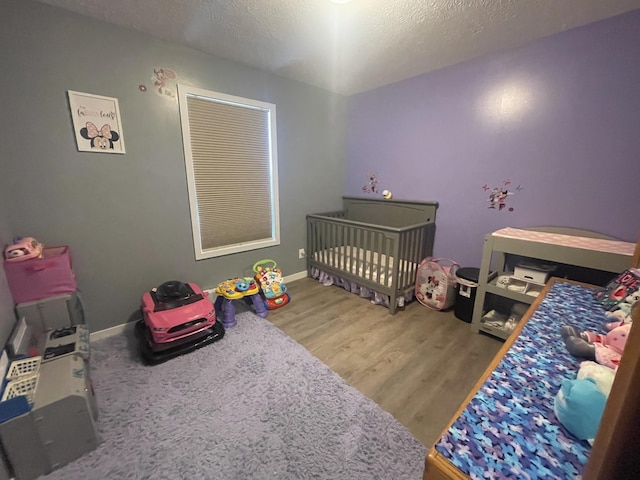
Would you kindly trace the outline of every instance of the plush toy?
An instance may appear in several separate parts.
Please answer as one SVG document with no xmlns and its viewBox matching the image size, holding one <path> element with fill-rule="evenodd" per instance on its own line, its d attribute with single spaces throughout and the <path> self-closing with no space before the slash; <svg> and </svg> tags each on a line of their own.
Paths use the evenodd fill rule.
<svg viewBox="0 0 640 480">
<path fill-rule="evenodd" d="M 565 326 L 561 327 L 561 335 L 569 352 L 573 355 L 577 357 L 595 361 L 610 368 L 617 369 L 630 331 L 631 323 L 618 323 L 605 335 L 584 331 L 580 332 L 575 327 L 569 326 Z"/>
<path fill-rule="evenodd" d="M 608 397 L 610 393 L 616 372 L 611 368 L 597 363 L 593 361 L 583 361 L 580 366 L 576 379 L 581 380 L 587 378 L 593 379 L 599 389 Z"/>
<path fill-rule="evenodd" d="M 612 311 L 608 311 L 604 314 L 609 318 L 615 321 L 611 323 L 621 322 L 628 323 L 632 321 L 631 312 L 633 307 L 636 302 L 640 301 L 640 289 L 636 290 L 638 291 L 633 292 L 624 298 L 624 300 L 616 305 L 616 309 Z"/>
<path fill-rule="evenodd" d="M 13 244 L 6 246 L 4 253 L 5 260 L 9 262 L 14 262 L 27 260 L 33 258 L 41 258 L 43 254 L 43 245 L 38 241 L 32 237 L 15 237 L 13 240 Z"/>
<path fill-rule="evenodd" d="M 606 403 L 607 397 L 597 386 L 592 378 L 570 380 L 563 380 L 559 391 L 555 398 L 554 405 L 554 412 L 559 421 L 563 424 L 568 431 L 581 440 L 587 440 L 592 444 L 598 429 Z"/>
</svg>

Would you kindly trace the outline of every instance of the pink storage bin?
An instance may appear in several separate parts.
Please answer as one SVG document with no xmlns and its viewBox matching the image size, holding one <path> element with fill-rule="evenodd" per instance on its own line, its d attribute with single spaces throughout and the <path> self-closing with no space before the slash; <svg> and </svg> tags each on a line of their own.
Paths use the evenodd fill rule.
<svg viewBox="0 0 640 480">
<path fill-rule="evenodd" d="M 42 258 L 35 258 L 19 262 L 4 262 L 4 268 L 7 280 L 15 304 L 39 300 L 47 297 L 65 294 L 73 293 L 77 290 L 76 280 L 73 272 L 69 246 L 59 246 L 44 248 Z"/>
</svg>

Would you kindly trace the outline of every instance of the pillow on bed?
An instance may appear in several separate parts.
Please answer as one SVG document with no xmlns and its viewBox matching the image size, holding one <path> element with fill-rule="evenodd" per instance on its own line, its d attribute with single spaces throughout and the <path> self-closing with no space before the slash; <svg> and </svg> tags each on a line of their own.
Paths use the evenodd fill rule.
<svg viewBox="0 0 640 480">
<path fill-rule="evenodd" d="M 594 296 L 606 310 L 613 311 L 629 307 L 639 299 L 635 297 L 640 296 L 640 270 L 632 268 L 623 272 L 603 288 L 597 291 Z"/>
</svg>

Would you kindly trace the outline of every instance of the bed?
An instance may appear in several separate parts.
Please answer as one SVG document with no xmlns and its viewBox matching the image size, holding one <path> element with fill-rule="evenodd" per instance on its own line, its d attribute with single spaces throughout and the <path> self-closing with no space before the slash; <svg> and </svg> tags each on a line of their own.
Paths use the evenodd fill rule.
<svg viewBox="0 0 640 480">
<path fill-rule="evenodd" d="M 636 316 L 605 410 L 593 447 L 586 442 L 577 440 L 556 420 L 552 408 L 553 400 L 563 379 L 574 379 L 581 361 L 568 354 L 559 334 L 560 324 L 572 324 L 579 328 L 600 331 L 607 320 L 602 307 L 594 298 L 595 286 L 554 277 L 546 286 L 467 397 L 427 455 L 423 479 L 428 480 L 494 478 L 581 478 L 585 479 L 616 478 L 640 478 L 636 452 L 640 435 L 637 428 L 640 416 L 637 406 L 640 401 L 640 331 L 637 327 L 640 315 Z M 640 240 L 636 245 L 630 266 L 640 267 Z"/>
<path fill-rule="evenodd" d="M 593 297 L 593 288 L 566 282 L 556 282 L 527 322 L 517 339 L 456 420 L 435 445 L 433 454 L 441 456 L 453 465 L 462 473 L 472 478 L 483 478 L 485 472 L 491 472 L 498 478 L 575 478 L 582 474 L 591 450 L 587 442 L 577 440 L 560 425 L 553 414 L 553 402 L 562 380 L 575 378 L 579 362 L 569 354 L 559 334 L 560 324 L 578 325 L 580 330 L 600 331 L 606 321 L 604 311 Z"/>
<path fill-rule="evenodd" d="M 367 198 L 344 196 L 343 209 L 339 211 L 307 215 L 307 264 L 309 276 L 326 283 L 336 283 L 360 295 L 372 298 L 374 302 L 387 305 L 392 316 L 406 300 L 412 299 L 418 265 L 425 258 L 432 255 L 435 233 L 435 222 L 438 203 Z"/>
</svg>

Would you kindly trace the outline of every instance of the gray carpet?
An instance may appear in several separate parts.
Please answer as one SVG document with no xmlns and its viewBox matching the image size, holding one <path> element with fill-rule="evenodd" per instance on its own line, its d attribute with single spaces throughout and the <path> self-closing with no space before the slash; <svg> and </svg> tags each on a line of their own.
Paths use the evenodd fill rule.
<svg viewBox="0 0 640 480">
<path fill-rule="evenodd" d="M 99 427 L 102 443 L 96 450 L 42 478 L 71 480 L 80 479 L 225 479 L 317 479 L 346 480 L 384 479 L 397 480 L 421 478 L 426 449 L 393 417 L 349 385 L 300 345 L 269 323 L 248 311 L 237 315 L 238 323 L 221 341 L 157 366 L 145 367 L 139 361 L 132 336 L 115 336 L 92 344 L 92 376 L 100 411 Z"/>
</svg>

